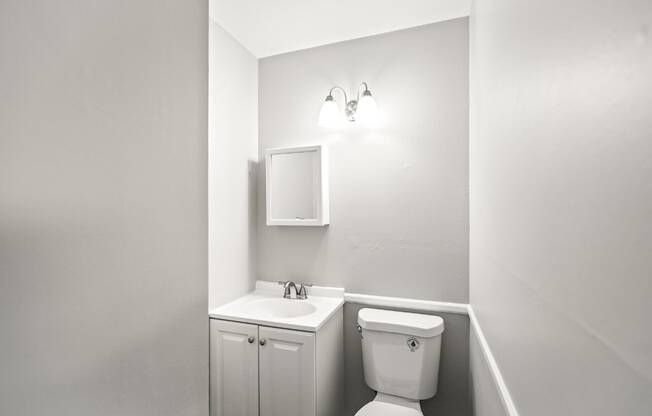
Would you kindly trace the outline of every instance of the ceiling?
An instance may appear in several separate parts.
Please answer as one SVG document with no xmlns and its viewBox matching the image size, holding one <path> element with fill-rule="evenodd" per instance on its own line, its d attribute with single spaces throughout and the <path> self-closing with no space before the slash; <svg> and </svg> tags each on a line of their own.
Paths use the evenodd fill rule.
<svg viewBox="0 0 652 416">
<path fill-rule="evenodd" d="M 210 0 L 210 14 L 213 19 L 236 38 L 241 44 L 259 58 L 336 42 L 388 32 L 469 15 L 471 0 L 275 0 Z"/>
</svg>

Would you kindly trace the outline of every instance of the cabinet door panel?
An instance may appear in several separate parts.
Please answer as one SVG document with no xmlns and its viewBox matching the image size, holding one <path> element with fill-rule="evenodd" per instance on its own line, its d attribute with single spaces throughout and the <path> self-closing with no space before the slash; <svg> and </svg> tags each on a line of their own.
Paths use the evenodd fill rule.
<svg viewBox="0 0 652 416">
<path fill-rule="evenodd" d="M 253 325 L 210 319 L 210 416 L 258 416 L 258 327 Z M 249 342 L 252 337 L 254 342 Z"/>
<path fill-rule="evenodd" d="M 294 331 L 265 327 L 259 327 L 260 340 L 265 340 L 265 344 L 259 348 L 260 360 L 260 416 L 315 416 L 315 334 L 298 331 Z"/>
</svg>

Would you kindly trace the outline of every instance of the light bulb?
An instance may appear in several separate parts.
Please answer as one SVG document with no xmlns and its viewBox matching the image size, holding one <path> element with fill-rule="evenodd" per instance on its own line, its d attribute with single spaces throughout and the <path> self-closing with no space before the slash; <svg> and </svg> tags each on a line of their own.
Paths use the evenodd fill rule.
<svg viewBox="0 0 652 416">
<path fill-rule="evenodd" d="M 356 121 L 366 126 L 374 126 L 378 125 L 379 121 L 378 110 L 377 105 L 369 90 L 368 89 L 364 91 L 362 96 L 357 106 L 356 115 Z"/>
<path fill-rule="evenodd" d="M 319 117 L 318 123 L 321 127 L 332 128 L 337 127 L 341 125 L 343 116 L 338 106 L 333 99 L 333 98 L 330 94 L 326 99 L 322 106 Z"/>
</svg>

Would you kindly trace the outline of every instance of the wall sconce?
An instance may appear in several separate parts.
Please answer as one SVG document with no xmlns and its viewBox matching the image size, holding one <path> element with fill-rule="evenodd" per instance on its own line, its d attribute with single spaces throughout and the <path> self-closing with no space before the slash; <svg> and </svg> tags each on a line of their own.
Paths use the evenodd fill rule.
<svg viewBox="0 0 652 416">
<path fill-rule="evenodd" d="M 378 120 L 378 111 L 376 103 L 370 91 L 366 82 L 363 82 L 358 89 L 356 100 L 349 101 L 346 93 L 344 89 L 338 86 L 332 87 L 321 108 L 318 122 L 320 126 L 329 128 L 340 127 L 345 119 L 351 122 L 358 122 L 367 126 L 373 126 L 377 124 Z M 341 111 L 332 94 L 336 90 L 340 91 L 344 94 L 345 107 L 344 112 Z M 363 86 L 364 89 L 360 97 L 360 90 Z"/>
</svg>

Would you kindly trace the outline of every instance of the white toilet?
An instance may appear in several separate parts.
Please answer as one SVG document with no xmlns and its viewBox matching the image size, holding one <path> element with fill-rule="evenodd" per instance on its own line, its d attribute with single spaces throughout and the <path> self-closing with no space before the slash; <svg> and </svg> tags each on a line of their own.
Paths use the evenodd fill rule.
<svg viewBox="0 0 652 416">
<path fill-rule="evenodd" d="M 423 416 L 419 402 L 432 397 L 436 394 L 437 388 L 441 341 L 441 335 L 444 330 L 443 318 L 437 316 L 375 309 L 363 308 L 358 313 L 358 322 L 361 335 L 364 374 L 366 384 L 377 392 L 375 399 L 357 411 L 356 416 Z"/>
</svg>

